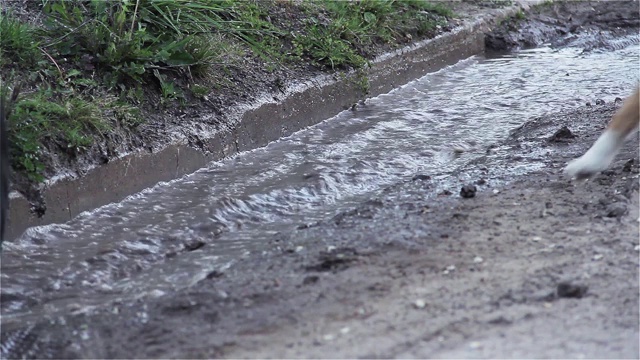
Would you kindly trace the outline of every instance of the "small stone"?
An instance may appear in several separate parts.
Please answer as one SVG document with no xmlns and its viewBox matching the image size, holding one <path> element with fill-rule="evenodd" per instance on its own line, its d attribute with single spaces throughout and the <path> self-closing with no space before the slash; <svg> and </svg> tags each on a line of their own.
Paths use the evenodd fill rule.
<svg viewBox="0 0 640 360">
<path fill-rule="evenodd" d="M 628 211 L 627 205 L 625 203 L 621 202 L 614 202 L 616 203 L 609 204 L 606 209 L 606 213 L 607 217 L 620 217 L 626 215 Z"/>
<path fill-rule="evenodd" d="M 563 126 L 552 135 L 548 140 L 550 142 L 565 142 L 569 139 L 575 138 L 576 137 L 570 130 L 567 126 Z"/>
<path fill-rule="evenodd" d="M 497 189 L 495 189 L 491 192 L 493 192 L 493 194 L 498 194 L 500 191 Z"/>
<path fill-rule="evenodd" d="M 334 339 L 336 337 L 332 334 L 326 334 L 323 336 L 323 340 L 328 341 L 330 341 Z"/>
<path fill-rule="evenodd" d="M 535 242 L 538 242 L 542 240 L 542 238 L 538 236 L 534 236 L 531 240 Z"/>
<path fill-rule="evenodd" d="M 319 278 L 319 277 L 315 275 L 311 275 L 304 278 L 302 284 L 304 285 L 308 285 L 313 284 L 318 282 Z"/>
<path fill-rule="evenodd" d="M 620 97 L 616 97 L 614 100 L 614 103 L 621 103 L 623 101 Z"/>
<path fill-rule="evenodd" d="M 602 99 L 596 99 L 595 104 L 598 105 L 604 105 L 605 103 L 606 102 Z"/>
<path fill-rule="evenodd" d="M 640 245 L 636 245 L 634 248 L 635 251 L 640 251 Z"/>
<path fill-rule="evenodd" d="M 477 257 L 474 257 L 473 262 L 476 263 L 481 263 L 483 262 L 483 258 L 479 256 L 475 256 Z"/>
<path fill-rule="evenodd" d="M 159 289 L 155 289 L 151 291 L 147 294 L 151 297 L 157 298 L 162 296 L 166 293 L 165 292 Z"/>
<path fill-rule="evenodd" d="M 335 246 L 331 245 L 327 247 L 327 252 L 331 252 L 335 250 L 336 248 Z"/>
<path fill-rule="evenodd" d="M 422 299 L 417 299 L 414 303 L 413 305 L 418 309 L 422 309 L 425 308 L 426 304 L 426 302 Z"/>
<path fill-rule="evenodd" d="M 573 284 L 569 282 L 562 282 L 557 285 L 556 291 L 559 298 L 581 298 L 587 293 L 588 289 L 588 285 L 577 284 Z"/>
<path fill-rule="evenodd" d="M 484 185 L 486 184 L 486 180 L 482 178 L 478 180 L 474 183 L 477 185 Z"/>
<path fill-rule="evenodd" d="M 592 258 L 592 260 L 597 261 L 602 260 L 604 256 L 601 254 L 595 254 Z"/>
<path fill-rule="evenodd" d="M 475 197 L 477 189 L 475 185 L 471 184 L 470 184 L 463 186 L 460 191 L 460 196 L 463 198 L 471 198 Z"/>
<path fill-rule="evenodd" d="M 586 105 L 588 107 L 592 107 L 592 104 L 589 102 L 587 102 Z"/>
<path fill-rule="evenodd" d="M 431 176 L 424 174 L 418 174 L 413 176 L 412 181 L 416 181 L 420 180 L 421 181 L 430 180 L 431 178 Z"/>
<path fill-rule="evenodd" d="M 469 346 L 472 349 L 478 349 L 482 347 L 482 344 L 480 342 L 474 341 L 470 343 Z"/>
<path fill-rule="evenodd" d="M 201 248 L 205 246 L 205 242 L 199 239 L 189 239 L 184 242 L 184 246 L 185 250 L 190 251 L 194 251 Z"/>
<path fill-rule="evenodd" d="M 304 248 L 303 246 L 297 246 L 295 250 L 295 252 L 300 252 L 305 249 Z"/>
<path fill-rule="evenodd" d="M 345 327 L 341 329 L 340 332 L 340 333 L 344 335 L 344 334 L 348 334 L 350 332 L 350 328 L 349 327 Z"/>
</svg>

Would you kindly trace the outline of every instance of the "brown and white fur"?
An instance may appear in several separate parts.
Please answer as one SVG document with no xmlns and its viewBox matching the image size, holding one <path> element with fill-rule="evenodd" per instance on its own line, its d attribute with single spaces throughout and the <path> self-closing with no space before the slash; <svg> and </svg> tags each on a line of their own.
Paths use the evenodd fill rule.
<svg viewBox="0 0 640 360">
<path fill-rule="evenodd" d="M 640 122 L 640 88 L 637 88 L 633 94 L 625 100 L 622 107 L 616 112 L 607 128 L 587 152 L 579 158 L 572 161 L 568 164 L 564 171 L 570 177 L 579 179 L 588 178 L 608 168 L 623 145 L 625 140 L 638 126 Z"/>
</svg>

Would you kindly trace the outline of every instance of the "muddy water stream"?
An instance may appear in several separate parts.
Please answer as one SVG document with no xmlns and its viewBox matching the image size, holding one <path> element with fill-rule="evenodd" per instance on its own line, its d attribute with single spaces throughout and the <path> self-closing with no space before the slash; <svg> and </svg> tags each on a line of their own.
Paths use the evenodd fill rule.
<svg viewBox="0 0 640 360">
<path fill-rule="evenodd" d="M 626 95 L 638 80 L 638 37 L 621 42 L 618 50 L 587 52 L 572 48 L 560 49 L 540 48 L 502 56 L 476 56 L 424 77 L 390 93 L 369 100 L 365 105 L 262 148 L 219 162 L 179 180 L 161 184 L 120 202 L 81 215 L 70 222 L 30 229 L 13 243 L 6 244 L 2 256 L 2 321 L 5 326 L 64 311 L 78 311 L 122 299 L 159 295 L 171 289 L 189 286 L 217 270 L 224 271 L 249 252 L 261 252 L 267 249 L 267 240 L 279 232 L 294 231 L 297 227 L 330 217 L 376 195 L 386 187 L 406 180 L 417 174 L 429 174 L 441 186 L 446 186 L 448 174 L 475 157 L 484 155 L 487 145 L 505 137 L 509 131 L 531 118 L 547 112 L 580 106 L 599 97 L 608 102 Z M 533 164 L 506 169 L 510 171 L 526 171 L 537 165 Z M 460 157 L 453 154 L 456 147 L 466 150 Z"/>
</svg>

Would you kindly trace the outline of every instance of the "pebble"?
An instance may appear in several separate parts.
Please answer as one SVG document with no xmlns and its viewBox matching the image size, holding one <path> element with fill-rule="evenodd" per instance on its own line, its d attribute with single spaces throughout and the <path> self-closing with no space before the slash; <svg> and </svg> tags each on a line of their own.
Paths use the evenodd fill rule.
<svg viewBox="0 0 640 360">
<path fill-rule="evenodd" d="M 425 308 L 426 304 L 426 302 L 422 299 L 417 299 L 414 303 L 413 305 L 418 309 L 422 309 Z"/>
<path fill-rule="evenodd" d="M 418 174 L 414 176 L 413 175 L 412 181 L 413 181 L 422 180 L 420 181 L 430 180 L 431 178 L 431 176 L 424 174 Z"/>
<path fill-rule="evenodd" d="M 474 263 L 481 263 L 483 262 L 483 258 L 479 256 L 476 256 L 473 260 Z"/>
<path fill-rule="evenodd" d="M 627 205 L 622 202 L 615 202 L 606 207 L 607 217 L 620 217 L 624 215 L 628 212 Z"/>
<path fill-rule="evenodd" d="M 447 266 L 443 272 L 443 274 L 449 274 L 451 272 L 455 271 L 456 267 L 453 265 L 449 265 L 451 266 Z"/>
<path fill-rule="evenodd" d="M 323 336 L 323 340 L 328 341 L 330 341 L 334 339 L 336 337 L 332 334 L 326 334 Z"/>
<path fill-rule="evenodd" d="M 348 334 L 350 332 L 350 328 L 349 327 L 345 327 L 341 329 L 340 332 L 342 334 Z"/>
<path fill-rule="evenodd" d="M 558 297 L 563 298 L 581 298 L 587 293 L 588 289 L 587 285 L 578 284 L 574 284 L 569 282 L 562 282 L 557 285 L 557 289 L 556 289 Z"/>
<path fill-rule="evenodd" d="M 475 197 L 477 189 L 475 185 L 471 184 L 470 184 L 463 186 L 460 191 L 460 196 L 463 198 L 471 198 Z"/>
<path fill-rule="evenodd" d="M 165 293 L 165 292 L 159 289 L 154 289 L 147 294 L 150 296 L 156 298 L 160 297 L 166 294 Z"/>
<path fill-rule="evenodd" d="M 295 250 L 295 252 L 300 252 L 305 249 L 304 248 L 303 246 L 297 246 Z"/>
<path fill-rule="evenodd" d="M 542 238 L 538 236 L 534 236 L 531 240 L 535 242 L 538 242 L 542 240 Z"/>
<path fill-rule="evenodd" d="M 640 251 L 640 245 L 636 245 L 634 248 L 635 251 Z"/>
<path fill-rule="evenodd" d="M 592 258 L 592 260 L 596 261 L 601 260 L 604 256 L 601 254 L 595 254 Z"/>
<path fill-rule="evenodd" d="M 498 189 L 494 189 L 493 192 L 493 194 L 498 194 L 500 191 Z"/>
</svg>

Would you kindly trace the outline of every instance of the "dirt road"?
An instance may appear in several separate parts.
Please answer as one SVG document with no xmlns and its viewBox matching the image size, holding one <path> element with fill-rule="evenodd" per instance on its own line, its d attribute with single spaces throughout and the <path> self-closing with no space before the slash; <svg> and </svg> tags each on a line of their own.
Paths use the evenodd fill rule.
<svg viewBox="0 0 640 360">
<path fill-rule="evenodd" d="M 327 221 L 273 238 L 272 252 L 248 256 L 224 274 L 216 272 L 186 290 L 58 318 L 21 331 L 3 331 L 4 356 L 105 358 L 174 357 L 273 357 L 462 358 L 470 357 L 637 358 L 639 354 L 638 271 L 638 136 L 628 143 L 611 170 L 588 182 L 572 183 L 560 177 L 565 162 L 583 152 L 594 140 L 618 105 L 606 104 L 532 120 L 490 151 L 491 155 L 459 171 L 460 184 L 478 180 L 475 198 L 461 198 L 456 187 L 433 198 L 433 185 L 426 175 L 388 189 L 383 196 Z M 510 156 L 512 166 L 525 161 L 543 166 L 538 171 L 505 182 L 493 164 Z M 565 124 L 576 137 L 562 136 L 547 140 Z"/>
<path fill-rule="evenodd" d="M 567 161 L 581 155 L 596 139 L 620 103 L 595 104 L 530 120 L 500 143 L 488 147 L 486 156 L 460 169 L 452 181 L 441 185 L 424 173 L 387 189 L 382 196 L 320 223 L 300 226 L 296 231 L 275 236 L 269 252 L 249 255 L 224 272 L 214 272 L 186 289 L 93 309 L 83 309 L 24 328 L 2 329 L 2 357 L 53 358 L 291 358 L 295 357 L 330 358 L 640 358 L 639 335 L 639 137 L 635 133 L 609 170 L 586 182 L 570 182 L 560 174 Z M 509 171 L 523 165 L 534 171 L 514 176 Z M 465 188 L 468 199 L 460 195 L 461 187 L 473 183 L 476 190 Z"/>
</svg>

